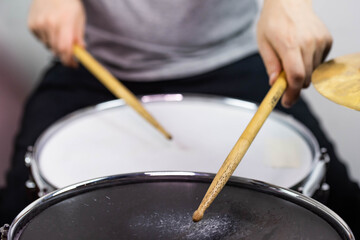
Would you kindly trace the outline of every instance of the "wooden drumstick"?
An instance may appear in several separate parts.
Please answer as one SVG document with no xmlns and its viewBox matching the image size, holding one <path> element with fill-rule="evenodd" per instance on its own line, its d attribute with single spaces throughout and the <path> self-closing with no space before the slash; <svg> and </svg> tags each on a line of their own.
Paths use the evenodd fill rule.
<svg viewBox="0 0 360 240">
<path fill-rule="evenodd" d="M 200 221 L 203 217 L 205 211 L 210 205 L 225 185 L 228 180 L 235 170 L 238 165 L 250 146 L 255 137 L 270 113 L 276 105 L 279 100 L 287 87 L 287 84 L 284 72 L 282 72 L 263 100 L 255 114 L 240 137 L 231 151 L 213 180 L 202 201 L 198 208 L 193 215 L 193 221 L 195 222 Z"/>
<path fill-rule="evenodd" d="M 158 130 L 168 139 L 172 138 L 170 134 L 148 113 L 132 92 L 129 90 L 120 82 L 107 70 L 89 54 L 86 50 L 76 44 L 73 48 L 74 54 L 79 61 L 102 83 L 105 87 L 117 97 L 122 99 Z"/>
</svg>

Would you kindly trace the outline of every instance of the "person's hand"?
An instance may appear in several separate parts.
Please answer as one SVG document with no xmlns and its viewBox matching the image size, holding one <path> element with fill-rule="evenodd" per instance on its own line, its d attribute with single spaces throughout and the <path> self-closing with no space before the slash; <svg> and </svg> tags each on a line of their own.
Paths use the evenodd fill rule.
<svg viewBox="0 0 360 240">
<path fill-rule="evenodd" d="M 35 35 L 40 40 L 56 55 L 59 57 L 64 65 L 75 67 L 76 63 L 72 54 L 73 45 L 76 43 L 83 47 L 84 47 L 85 12 L 81 0 L 34 0 L 31 7 L 28 20 L 28 24 L 30 29 Z"/>
<path fill-rule="evenodd" d="M 282 105 L 285 107 L 290 107 L 295 103 L 299 96 L 301 89 L 308 87 L 311 81 L 311 75 L 313 71 L 325 58 L 330 50 L 332 43 L 332 37 L 325 26 L 313 12 L 311 4 L 311 0 L 264 0 L 264 4 L 257 27 L 257 36 L 260 55 L 262 56 L 269 78 L 270 84 L 272 85 L 281 71 L 284 70 L 288 81 L 288 87 L 282 98 Z"/>
</svg>

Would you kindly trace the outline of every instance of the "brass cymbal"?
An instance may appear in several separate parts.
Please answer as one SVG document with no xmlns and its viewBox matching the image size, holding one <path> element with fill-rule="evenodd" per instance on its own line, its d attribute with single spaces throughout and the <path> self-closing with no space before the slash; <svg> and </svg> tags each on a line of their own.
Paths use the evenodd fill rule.
<svg viewBox="0 0 360 240">
<path fill-rule="evenodd" d="M 322 64 L 316 68 L 312 75 L 312 82 L 316 90 L 321 94 L 332 101 L 344 106 L 360 111 L 360 52 L 355 54 L 347 55 L 339 57 L 329 61 Z"/>
</svg>

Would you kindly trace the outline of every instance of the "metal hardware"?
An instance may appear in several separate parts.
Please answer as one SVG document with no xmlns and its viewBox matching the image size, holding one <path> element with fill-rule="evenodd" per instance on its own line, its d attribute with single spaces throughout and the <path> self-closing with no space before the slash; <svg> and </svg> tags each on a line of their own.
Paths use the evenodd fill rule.
<svg viewBox="0 0 360 240">
<path fill-rule="evenodd" d="M 31 180 L 27 180 L 25 183 L 26 188 L 30 190 L 32 190 L 36 189 L 36 184 Z"/>
<path fill-rule="evenodd" d="M 25 155 L 25 160 L 24 158 L 25 164 L 25 166 L 29 168 L 31 167 L 31 165 L 33 157 L 32 158 L 33 151 L 33 147 L 31 146 L 29 146 L 26 154 Z"/>
<path fill-rule="evenodd" d="M 7 239 L 8 232 L 10 227 L 9 224 L 5 224 L 4 226 L 0 228 L 0 232 L 1 236 L 0 234 L 1 238 L 0 239 L 3 240 L 7 240 L 8 238 Z"/>
<path fill-rule="evenodd" d="M 321 148 L 320 150 L 321 154 L 320 159 L 324 161 L 325 163 L 329 163 L 330 161 L 330 157 L 328 153 L 326 148 Z"/>
</svg>

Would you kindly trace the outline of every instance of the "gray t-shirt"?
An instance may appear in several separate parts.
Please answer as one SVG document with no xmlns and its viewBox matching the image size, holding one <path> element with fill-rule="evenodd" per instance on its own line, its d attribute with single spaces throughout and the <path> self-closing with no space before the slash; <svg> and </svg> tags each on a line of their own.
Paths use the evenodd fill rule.
<svg viewBox="0 0 360 240">
<path fill-rule="evenodd" d="M 256 0 L 84 0 L 87 16 L 86 40 L 89 51 L 116 76 L 121 79 L 137 81 L 151 81 L 173 79 L 204 73 L 215 69 L 235 61 L 257 51 L 254 31 L 254 20 L 258 9 Z"/>
</svg>

